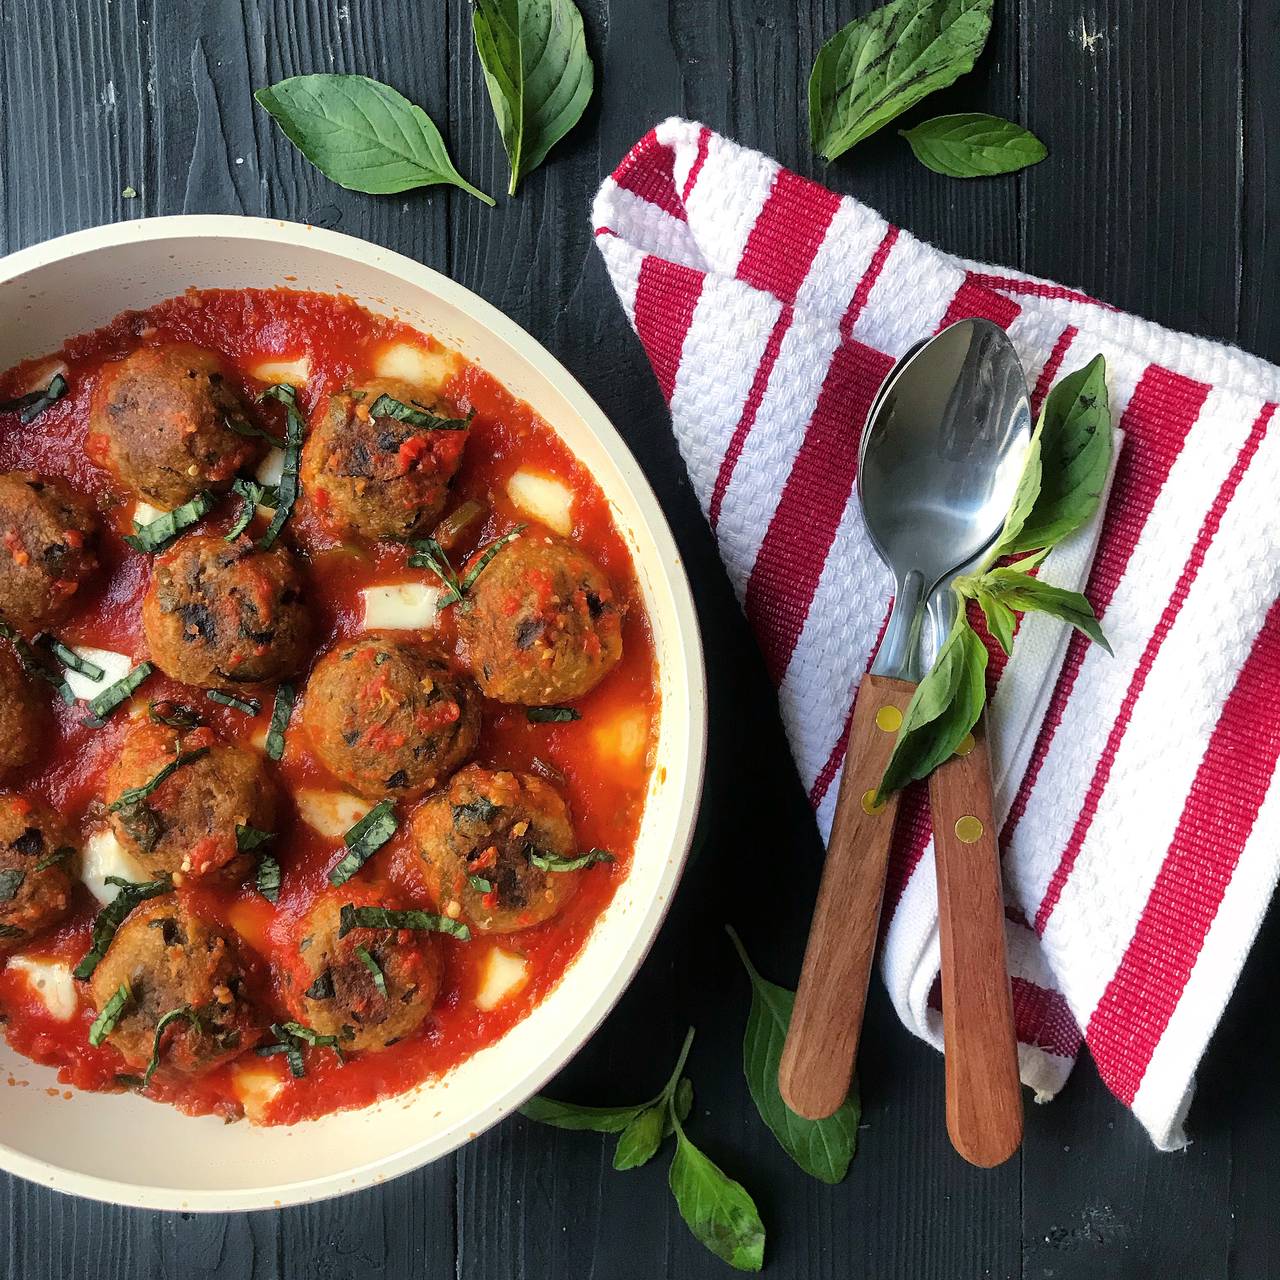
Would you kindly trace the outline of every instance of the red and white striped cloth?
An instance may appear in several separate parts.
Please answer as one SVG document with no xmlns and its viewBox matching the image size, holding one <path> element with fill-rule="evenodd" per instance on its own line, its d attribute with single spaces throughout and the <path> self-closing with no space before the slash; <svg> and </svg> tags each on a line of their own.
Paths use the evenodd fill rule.
<svg viewBox="0 0 1280 1280">
<path fill-rule="evenodd" d="M 1088 573 L 1087 592 L 1116 651 L 1113 658 L 1041 618 L 1027 618 L 1008 664 L 995 650 L 989 670 L 1009 920 L 1009 951 L 1024 1080 L 1045 1100 L 1062 1086 L 1084 1037 L 1107 1085 L 1139 1118 L 1160 1148 L 1180 1147 L 1197 1065 L 1256 934 L 1280 867 L 1280 553 L 1280 430 L 1268 430 L 1280 391 L 1280 370 L 1236 350 L 1145 323 L 1069 289 L 939 253 L 875 214 L 694 123 L 672 118 L 642 138 L 602 186 L 593 209 L 596 238 L 621 301 L 653 364 L 694 486 L 775 683 L 794 756 L 824 834 L 828 831 L 851 701 L 884 625 L 890 581 L 865 537 L 854 494 L 858 432 L 874 392 L 892 363 L 919 338 L 960 317 L 986 316 L 1007 328 L 1028 370 L 1037 406 L 1058 376 L 1105 352 L 1114 415 L 1125 436 L 1100 530 L 1063 549 L 1057 582 Z M 883 975 L 906 1026 L 940 1046 L 940 1020 L 931 999 L 937 974 L 936 897 L 926 806 L 918 793 L 904 802 L 886 900 Z"/>
</svg>

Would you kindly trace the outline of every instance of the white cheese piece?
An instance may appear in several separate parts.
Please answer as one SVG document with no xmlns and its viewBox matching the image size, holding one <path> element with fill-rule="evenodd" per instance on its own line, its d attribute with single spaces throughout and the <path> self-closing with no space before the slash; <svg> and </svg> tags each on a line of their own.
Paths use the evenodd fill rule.
<svg viewBox="0 0 1280 1280">
<path fill-rule="evenodd" d="M 232 1066 L 232 1079 L 233 1091 L 243 1107 L 247 1119 L 253 1124 L 264 1124 L 269 1105 L 283 1091 L 285 1084 L 283 1079 L 265 1064 L 248 1060 L 243 1060 Z"/>
<path fill-rule="evenodd" d="M 29 984 L 42 1000 L 51 1017 L 66 1023 L 76 1016 L 79 1004 L 71 967 L 63 961 L 36 958 L 13 954 L 8 961 L 7 968 L 24 974 Z"/>
<path fill-rule="evenodd" d="M 384 349 L 374 360 L 374 373 L 378 378 L 402 380 L 430 392 L 438 392 L 460 368 L 463 362 L 458 353 L 445 349 L 431 351 L 411 343 L 398 343 Z"/>
<path fill-rule="evenodd" d="M 285 455 L 282 449 L 273 447 L 266 454 L 256 470 L 255 477 L 260 484 L 267 485 L 277 485 L 281 480 Z"/>
<path fill-rule="evenodd" d="M 483 1011 L 489 1011 L 521 989 L 528 980 L 528 962 L 519 956 L 496 947 L 491 949 L 484 962 L 474 1003 Z"/>
<path fill-rule="evenodd" d="M 573 526 L 572 509 L 575 495 L 568 486 L 550 476 L 527 469 L 515 471 L 508 481 L 507 493 L 514 505 L 526 514 L 561 535 L 569 535 Z"/>
<path fill-rule="evenodd" d="M 125 850 L 109 827 L 100 829 L 88 837 L 83 848 L 81 878 L 90 892 L 99 902 L 106 904 L 113 900 L 119 892 L 118 886 L 106 884 L 107 876 L 114 876 L 131 882 L 144 882 L 151 878 L 149 872 Z"/>
<path fill-rule="evenodd" d="M 134 665 L 133 659 L 127 655 L 83 645 L 71 645 L 72 650 L 81 657 L 101 667 L 104 673 L 100 680 L 92 680 L 80 673 L 67 669 L 65 673 L 66 682 L 77 698 L 88 700 L 103 692 L 114 683 L 129 674 Z"/>
<path fill-rule="evenodd" d="M 371 809 L 369 802 L 358 796 L 339 791 L 312 789 L 303 789 L 294 793 L 294 800 L 299 813 L 305 822 L 321 835 L 335 839 L 341 839 L 349 829 Z"/>
<path fill-rule="evenodd" d="M 642 764 L 648 750 L 649 730 L 649 716 L 643 708 L 635 707 L 620 710 L 601 722 L 594 728 L 593 739 L 598 754 L 624 765 L 635 766 Z"/>
<path fill-rule="evenodd" d="M 425 583 L 407 582 L 362 589 L 361 594 L 364 601 L 364 624 L 367 629 L 393 629 L 416 630 L 433 629 L 436 624 L 441 589 Z"/>
<path fill-rule="evenodd" d="M 295 386 L 304 386 L 310 377 L 310 362 L 308 356 L 304 355 L 294 359 L 272 358 L 261 361 L 250 367 L 249 373 L 256 379 L 267 384 L 287 384 Z"/>
<path fill-rule="evenodd" d="M 159 508 L 145 501 L 140 500 L 136 503 L 133 514 L 132 519 L 135 526 L 144 526 L 168 513 L 163 509 Z"/>
</svg>

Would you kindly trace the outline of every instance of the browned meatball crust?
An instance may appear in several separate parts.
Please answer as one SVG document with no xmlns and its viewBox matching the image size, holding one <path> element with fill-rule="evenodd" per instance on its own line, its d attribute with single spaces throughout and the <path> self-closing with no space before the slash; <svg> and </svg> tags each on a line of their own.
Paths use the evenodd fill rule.
<svg viewBox="0 0 1280 1280">
<path fill-rule="evenodd" d="M 183 343 L 140 348 L 125 358 L 104 367 L 91 404 L 88 449 L 94 461 L 111 469 L 125 485 L 148 501 L 166 508 L 177 507 L 202 490 L 226 490 L 237 471 L 261 457 L 264 443 L 232 430 L 226 422 L 245 422 L 246 414 L 221 357 L 210 351 Z"/>
<path fill-rule="evenodd" d="M 37 754 L 48 717 L 45 705 L 37 696 L 33 684 L 10 647 L 0 643 L 0 771 L 21 767 L 31 762 Z"/>
<path fill-rule="evenodd" d="M 243 970 L 234 939 L 227 932 L 195 914 L 174 895 L 167 895 L 142 903 L 124 921 L 89 981 L 89 996 L 99 1013 L 124 985 L 130 992 L 117 1022 L 106 1038 L 133 1068 L 144 1069 L 150 1061 L 160 1020 L 177 1009 L 189 1014 L 170 1019 L 161 1035 L 159 1071 L 170 1076 L 203 1074 L 249 1048 L 262 1036 L 262 1021 L 246 992 Z"/>
<path fill-rule="evenodd" d="M 0 617 L 28 637 L 65 619 L 71 609 L 75 594 L 98 565 L 93 552 L 97 523 L 91 504 L 60 480 L 13 472 L 0 474 Z"/>
<path fill-rule="evenodd" d="M 480 729 L 479 696 L 470 680 L 453 672 L 443 655 L 433 645 L 375 631 L 338 645 L 319 658 L 308 679 L 302 710 L 302 722 L 320 759 L 335 776 L 364 795 L 417 797 L 433 787 L 466 760 L 475 749 Z"/>
<path fill-rule="evenodd" d="M 339 536 L 353 534 L 370 539 L 405 539 L 426 532 L 443 510 L 469 434 L 468 429 L 430 427 L 374 411 L 383 396 L 450 421 L 449 410 L 408 383 L 385 380 L 332 394 L 319 421 L 312 429 L 301 454 L 301 482 L 309 503 L 325 525 Z"/>
<path fill-rule="evenodd" d="M 258 751 L 222 742 L 204 725 L 187 732 L 139 719 L 130 726 L 119 755 L 108 774 L 105 798 L 112 828 L 122 845 L 154 875 L 169 874 L 202 876 L 217 872 L 233 880 L 246 874 L 252 859 L 237 850 L 237 825 L 275 831 L 277 793 Z M 131 802 L 125 792 L 145 786 L 169 765 L 180 759 L 184 761 L 147 796 Z"/>
<path fill-rule="evenodd" d="M 457 621 L 474 677 L 485 694 L 499 701 L 532 705 L 570 701 L 588 692 L 618 663 L 622 652 L 622 609 L 607 577 L 590 559 L 570 543 L 549 535 L 528 533 L 501 547 L 471 585 L 467 609 L 458 610 Z"/>
<path fill-rule="evenodd" d="M 0 795 L 0 955 L 22 947 L 32 936 L 62 920 L 69 911 L 72 890 L 78 874 L 78 855 L 70 833 L 46 805 L 25 796 L 9 793 Z"/>
<path fill-rule="evenodd" d="M 553 872 L 538 868 L 530 859 L 531 851 L 570 859 L 576 856 L 575 839 L 567 805 L 555 789 L 537 777 L 471 765 L 455 774 L 447 788 L 428 797 L 412 816 L 411 833 L 423 881 L 433 900 L 447 913 L 454 903 L 478 932 L 510 932 L 540 924 L 553 916 L 576 891 L 581 871 Z"/>
</svg>

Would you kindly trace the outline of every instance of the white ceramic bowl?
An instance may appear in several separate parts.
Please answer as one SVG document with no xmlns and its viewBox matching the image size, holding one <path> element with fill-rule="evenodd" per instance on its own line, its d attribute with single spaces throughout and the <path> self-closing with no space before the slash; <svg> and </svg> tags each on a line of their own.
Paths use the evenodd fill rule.
<svg viewBox="0 0 1280 1280">
<path fill-rule="evenodd" d="M 316 1200 L 374 1184 L 438 1158 L 497 1122 L 539 1089 L 584 1043 L 628 985 L 659 928 L 688 851 L 702 785 L 706 726 L 705 680 L 696 618 L 678 552 L 651 489 L 617 433 L 583 389 L 546 350 L 512 321 L 454 281 L 399 255 L 344 235 L 290 223 L 241 217 L 184 216 L 123 223 L 68 235 L 0 259 L 0 367 L 56 349 L 66 339 L 107 322 L 124 309 L 145 308 L 188 287 L 276 287 L 347 293 L 372 311 L 396 316 L 438 337 L 484 367 L 546 419 L 597 479 L 632 552 L 656 640 L 662 709 L 657 758 L 632 869 L 562 981 L 525 1020 L 446 1077 L 369 1108 L 287 1127 L 263 1128 L 189 1116 L 134 1096 L 54 1092 L 55 1074 L 17 1055 L 0 1039 L 0 1077 L 30 1082 L 27 1088 L 6 1088 L 0 1110 L 0 1167 L 58 1190 L 129 1205 L 202 1211 L 247 1210 Z"/>
</svg>

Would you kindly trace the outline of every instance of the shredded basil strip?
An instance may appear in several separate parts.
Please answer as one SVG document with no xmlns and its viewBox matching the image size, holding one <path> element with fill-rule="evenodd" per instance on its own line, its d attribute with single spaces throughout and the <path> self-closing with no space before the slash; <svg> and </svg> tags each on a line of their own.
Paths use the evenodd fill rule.
<svg viewBox="0 0 1280 1280">
<path fill-rule="evenodd" d="M 168 876 L 155 881 L 137 883 L 124 881 L 116 877 L 107 877 L 106 883 L 120 887 L 120 893 L 98 913 L 92 928 L 91 947 L 73 971 L 76 978 L 84 980 L 90 977 L 106 953 L 119 927 L 131 912 L 143 901 L 172 891 L 172 881 Z"/>
<path fill-rule="evenodd" d="M 198 1034 L 201 1030 L 201 1021 L 196 1010 L 190 1006 L 181 1006 L 165 1013 L 157 1023 L 154 1035 L 152 1054 L 142 1078 L 142 1087 L 147 1088 L 159 1066 L 163 1033 L 168 1026 L 179 1018 L 186 1018 L 193 1026 Z"/>
<path fill-rule="evenodd" d="M 132 671 L 91 700 L 89 707 L 92 715 L 83 722 L 90 727 L 102 727 L 109 715 L 122 704 L 127 701 L 142 683 L 151 675 L 154 669 L 150 663 L 144 661 Z"/>
<path fill-rule="evenodd" d="M 255 881 L 258 892 L 268 901 L 274 904 L 278 901 L 282 880 L 281 868 L 277 859 L 270 854 L 263 854 L 258 864 Z"/>
<path fill-rule="evenodd" d="M 0 622 L 0 635 L 10 640 L 22 666 L 26 672 L 43 680 L 54 688 L 67 706 L 74 706 L 76 699 L 74 693 L 61 675 L 49 668 L 41 657 L 15 628 L 4 622 Z"/>
<path fill-rule="evenodd" d="M 384 973 L 378 962 L 363 945 L 357 945 L 354 950 L 356 955 L 372 976 L 375 987 L 379 993 L 384 999 L 388 998 L 388 992 Z"/>
<path fill-rule="evenodd" d="M 134 807 L 152 795 L 157 788 L 180 768 L 208 755 L 210 751 L 210 747 L 201 747 L 188 752 L 180 752 L 145 783 L 137 787 L 129 788 L 122 792 L 118 798 L 108 806 L 108 812 L 115 812 Z"/>
<path fill-rule="evenodd" d="M 467 878 L 469 886 L 477 892 L 486 894 L 492 892 L 493 886 L 491 881 L 483 877 L 476 875 L 469 875 Z"/>
<path fill-rule="evenodd" d="M 380 394 L 369 408 L 370 418 L 390 418 L 404 422 L 411 426 L 431 430 L 466 430 L 470 425 L 472 414 L 463 419 L 445 418 L 437 415 L 417 402 L 406 403 L 386 394 Z"/>
<path fill-rule="evenodd" d="M 335 993 L 334 982 L 331 969 L 325 969 L 314 980 L 304 993 L 306 998 L 319 1001 L 326 1001 L 332 999 Z M 299 948 L 300 952 L 306 949 L 301 942 Z M 310 938 L 303 941 L 309 943 Z"/>
<path fill-rule="evenodd" d="M 274 399 L 283 404 L 286 410 L 286 433 L 281 477 L 278 487 L 278 502 L 271 523 L 256 545 L 263 549 L 271 548 L 286 523 L 298 496 L 300 455 L 306 424 L 297 404 L 296 389 L 289 384 L 274 384 L 260 393 L 259 400 Z"/>
<path fill-rule="evenodd" d="M 60 373 L 56 373 L 45 388 L 34 390 L 0 404 L 0 412 L 20 412 L 20 421 L 25 424 L 31 423 L 47 408 L 65 395 L 68 389 L 67 379 Z"/>
<path fill-rule="evenodd" d="M 51 635 L 46 634 L 37 638 L 44 643 L 63 666 L 84 676 L 91 681 L 100 682 L 105 674 L 103 669 L 91 661 L 83 657 Z"/>
<path fill-rule="evenodd" d="M 410 544 L 414 549 L 407 562 L 410 567 L 431 569 L 447 589 L 436 608 L 442 609 L 452 603 L 462 602 L 463 588 L 444 550 L 433 536 L 414 540 Z"/>
<path fill-rule="evenodd" d="M 341 886 L 355 875 L 373 854 L 391 839 L 398 827 L 394 800 L 384 799 L 346 832 L 343 840 L 349 852 L 329 871 L 328 880 L 333 886 Z"/>
<path fill-rule="evenodd" d="M 544 706 L 531 706 L 527 708 L 527 718 L 530 723 L 563 723 L 581 720 L 581 712 L 569 706 L 551 705 Z"/>
<path fill-rule="evenodd" d="M 341 906 L 338 938 L 342 938 L 354 928 L 430 931 L 448 933 L 465 942 L 472 938 L 468 926 L 461 921 L 415 909 L 395 910 L 377 906 L 357 907 L 351 903 Z"/>
<path fill-rule="evenodd" d="M 494 540 L 487 548 L 473 567 L 461 581 L 461 590 L 464 595 L 468 592 L 480 574 L 504 546 L 518 538 L 525 530 L 527 525 L 521 524 Z"/>
<path fill-rule="evenodd" d="M 252 520 L 258 506 L 262 504 L 267 495 L 267 487 L 253 480 L 238 478 L 232 483 L 232 490 L 242 498 L 242 503 L 232 525 L 224 536 L 225 541 L 232 542 L 245 532 Z"/>
<path fill-rule="evenodd" d="M 597 862 L 612 862 L 616 860 L 612 854 L 599 848 L 594 848 L 575 858 L 566 858 L 538 849 L 534 846 L 530 845 L 525 848 L 531 864 L 545 871 L 564 872 L 578 870 Z"/>
<path fill-rule="evenodd" d="M 271 719 L 265 743 L 265 752 L 270 759 L 278 761 L 282 758 L 285 745 L 285 735 L 296 698 L 296 692 L 292 684 L 282 682 L 276 690 Z"/>
<path fill-rule="evenodd" d="M 26 873 L 24 869 L 14 869 L 0 871 L 0 903 L 5 903 L 11 901 L 15 898 L 25 879 Z"/>
<path fill-rule="evenodd" d="M 258 426 L 237 415 L 225 414 L 223 420 L 223 425 L 232 432 L 247 438 L 261 439 L 278 448 L 283 447 L 283 443 L 280 438 Z"/>
<path fill-rule="evenodd" d="M 275 838 L 277 833 L 242 824 L 236 824 L 236 834 L 237 852 L 253 852 Z"/>
<path fill-rule="evenodd" d="M 35 865 L 34 870 L 38 872 L 69 859 L 74 855 L 75 849 L 70 846 L 62 846 L 39 860 Z"/>
<path fill-rule="evenodd" d="M 167 546 L 183 532 L 197 523 L 213 508 L 215 500 L 212 494 L 202 491 L 190 500 L 172 511 L 163 514 L 145 525 L 134 524 L 134 534 L 124 535 L 124 541 L 135 550 L 145 553 L 155 553 Z"/>
<path fill-rule="evenodd" d="M 171 727 L 188 728 L 197 726 L 202 723 L 201 717 L 194 707 L 170 699 L 151 700 L 148 704 L 148 716 L 154 722 Z"/>
<path fill-rule="evenodd" d="M 22 938 L 26 936 L 25 931 L 14 926 L 0 923 L 0 940 L 17 939 Z"/>
<path fill-rule="evenodd" d="M 239 711 L 250 716 L 256 716 L 261 710 L 261 703 L 259 699 L 251 697 L 242 697 L 220 690 L 212 689 L 207 691 L 207 697 L 213 702 Z"/>
<path fill-rule="evenodd" d="M 284 1023 L 272 1023 L 271 1030 L 277 1039 L 275 1043 L 259 1046 L 255 1051 L 260 1057 L 284 1053 L 292 1075 L 296 1078 L 305 1077 L 305 1066 L 301 1045 L 306 1044 L 313 1047 L 332 1048 L 341 1064 L 345 1062 L 337 1037 L 318 1033 L 302 1024 L 293 1021 Z"/>
<path fill-rule="evenodd" d="M 91 1025 L 88 1037 L 90 1044 L 95 1047 L 100 1046 L 105 1038 L 113 1031 L 123 1013 L 125 1007 L 132 997 L 131 989 L 127 981 L 122 983 L 115 993 L 109 999 Z"/>
</svg>

